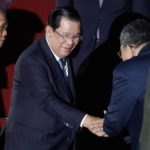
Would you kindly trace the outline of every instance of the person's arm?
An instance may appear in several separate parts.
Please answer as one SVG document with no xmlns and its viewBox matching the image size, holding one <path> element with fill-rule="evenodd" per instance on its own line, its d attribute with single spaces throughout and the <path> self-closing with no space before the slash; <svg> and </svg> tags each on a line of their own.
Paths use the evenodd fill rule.
<svg viewBox="0 0 150 150">
<path fill-rule="evenodd" d="M 39 107 L 43 111 L 49 115 L 55 118 L 71 129 L 77 131 L 80 127 L 81 122 L 83 118 L 84 118 L 82 125 L 83 127 L 88 128 L 90 132 L 94 131 L 91 129 L 93 125 L 94 122 L 96 122 L 100 121 L 100 118 L 88 115 L 87 115 L 86 119 L 85 117 L 84 119 L 85 113 L 72 106 L 68 103 L 65 101 L 63 87 L 62 89 L 61 84 L 60 82 L 60 87 L 56 90 L 53 86 L 55 81 L 54 82 L 52 78 L 52 74 L 47 73 L 47 67 L 36 60 L 30 58 L 28 59 L 27 57 L 27 59 L 23 61 L 19 67 L 20 67 L 20 73 L 19 71 L 20 81 L 21 81 L 23 86 L 26 87 L 26 92 L 30 94 L 35 102 Z M 60 94 L 55 94 L 58 93 L 59 93 Z"/>
<path fill-rule="evenodd" d="M 114 73 L 113 82 L 113 87 L 111 99 L 107 112 L 104 118 L 104 123 L 103 128 L 106 133 L 110 136 L 112 137 L 120 134 L 123 129 L 124 129 L 128 122 L 132 112 L 136 103 L 136 99 L 137 93 L 134 92 L 136 92 L 135 87 L 132 86 L 132 83 L 130 83 L 128 78 L 121 73 L 120 72 L 116 72 Z"/>
<path fill-rule="evenodd" d="M 66 102 L 65 97 L 64 91 L 65 92 L 61 84 L 61 81 L 59 87 L 58 86 L 56 90 L 55 84 L 56 80 L 55 82 L 50 70 L 48 73 L 48 68 L 39 61 L 35 59 L 28 58 L 22 62 L 20 66 L 20 80 L 26 89 L 26 92 L 31 94 L 32 98 L 42 111 L 55 118 L 59 121 L 68 126 L 74 130 L 78 130 L 79 126 L 80 128 L 80 123 L 85 114 L 84 112 L 80 111 Z"/>
</svg>

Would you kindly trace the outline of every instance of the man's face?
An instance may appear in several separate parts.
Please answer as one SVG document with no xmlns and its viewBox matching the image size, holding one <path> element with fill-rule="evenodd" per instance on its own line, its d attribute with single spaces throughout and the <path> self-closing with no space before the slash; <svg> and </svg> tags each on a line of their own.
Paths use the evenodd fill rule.
<svg viewBox="0 0 150 150">
<path fill-rule="evenodd" d="M 1 11 L 0 14 L 0 46 L 1 48 L 5 40 L 7 33 L 6 29 L 7 27 L 7 21 L 5 17 Z"/>
<path fill-rule="evenodd" d="M 76 46 L 78 44 L 80 36 L 80 22 L 73 21 L 69 20 L 66 18 L 62 18 L 60 23 L 60 27 L 53 31 L 53 29 L 49 26 L 46 27 L 46 35 L 51 47 L 54 52 L 58 57 L 63 58 L 69 55 Z"/>
</svg>

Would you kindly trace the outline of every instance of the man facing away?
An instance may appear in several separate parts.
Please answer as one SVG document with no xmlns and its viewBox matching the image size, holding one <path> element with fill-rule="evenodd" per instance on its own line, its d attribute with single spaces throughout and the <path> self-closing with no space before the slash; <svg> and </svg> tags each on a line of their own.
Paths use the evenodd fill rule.
<svg viewBox="0 0 150 150">
<path fill-rule="evenodd" d="M 69 60 L 69 56 L 79 42 L 81 33 L 80 28 L 80 18 L 75 10 L 67 8 L 61 8 L 59 9 L 54 9 L 50 14 L 48 18 L 47 25 L 45 28 L 45 35 L 43 36 L 26 49 L 21 55 L 17 61 L 15 68 L 11 100 L 10 111 L 8 116 L 8 120 L 6 128 L 6 135 L 5 150 L 67 150 L 73 145 L 72 142 L 78 130 L 82 127 L 86 127 L 93 133 L 93 126 L 100 127 L 100 118 L 91 116 L 77 109 L 75 105 L 75 91 L 71 67 Z"/>
<path fill-rule="evenodd" d="M 114 70 L 113 75 L 113 86 L 110 104 L 109 104 L 107 112 L 105 115 L 104 120 L 103 129 L 106 134 L 103 135 L 103 131 L 98 131 L 100 135 L 113 137 L 118 136 L 123 136 L 126 142 L 131 144 L 132 150 L 139 150 L 139 137 L 141 129 L 142 122 L 143 116 L 143 109 L 144 99 L 149 68 L 150 68 L 150 22 L 143 19 L 138 19 L 131 22 L 124 27 L 121 33 L 120 38 L 121 48 L 120 46 L 121 51 L 120 56 L 122 58 L 123 62 L 118 65 Z"/>
</svg>

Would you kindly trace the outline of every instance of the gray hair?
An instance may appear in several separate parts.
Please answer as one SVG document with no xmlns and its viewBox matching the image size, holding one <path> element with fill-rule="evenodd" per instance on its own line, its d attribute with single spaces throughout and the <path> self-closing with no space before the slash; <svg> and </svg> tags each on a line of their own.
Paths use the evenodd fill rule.
<svg viewBox="0 0 150 150">
<path fill-rule="evenodd" d="M 127 24 L 123 29 L 120 35 L 120 42 L 121 46 L 125 47 L 127 45 L 134 45 L 135 49 L 136 48 L 142 44 L 149 43 L 150 41 L 150 22 L 144 19 L 137 19 Z"/>
</svg>

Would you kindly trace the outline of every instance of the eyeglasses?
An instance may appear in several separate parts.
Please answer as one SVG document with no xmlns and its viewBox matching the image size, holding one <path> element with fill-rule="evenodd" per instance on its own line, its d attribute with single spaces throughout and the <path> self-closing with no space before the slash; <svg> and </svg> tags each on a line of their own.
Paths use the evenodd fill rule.
<svg viewBox="0 0 150 150">
<path fill-rule="evenodd" d="M 0 33 L 1 33 L 7 29 L 8 25 L 8 23 L 4 23 L 1 27 L 0 25 Z"/>
<path fill-rule="evenodd" d="M 65 41 L 69 39 L 73 40 L 74 41 L 81 40 L 82 38 L 80 35 L 70 36 L 66 34 L 62 35 L 64 34 L 61 34 L 55 30 L 55 32 L 61 39 Z"/>
<path fill-rule="evenodd" d="M 118 57 L 122 59 L 121 52 L 121 51 L 120 49 L 117 53 Z"/>
<path fill-rule="evenodd" d="M 117 53 L 117 55 L 120 56 L 118 57 L 122 59 L 121 51 L 120 49 Z M 132 45 L 129 45 L 130 48 L 134 48 L 136 46 Z M 127 46 L 121 46 L 121 49 L 123 49 Z"/>
</svg>

